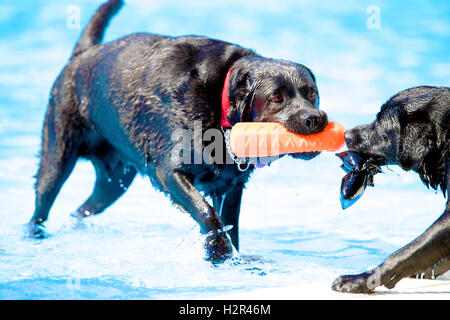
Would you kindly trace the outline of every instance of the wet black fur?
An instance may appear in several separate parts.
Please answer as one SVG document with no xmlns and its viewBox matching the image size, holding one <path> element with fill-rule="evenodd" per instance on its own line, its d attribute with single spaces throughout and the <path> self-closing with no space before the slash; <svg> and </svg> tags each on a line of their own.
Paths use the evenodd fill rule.
<svg viewBox="0 0 450 320">
<path fill-rule="evenodd" d="M 95 167 L 97 178 L 93 193 L 77 211 L 76 215 L 82 217 L 100 213 L 124 193 L 137 172 L 149 176 L 153 185 L 169 196 L 175 205 L 190 213 L 199 224 L 202 232 L 208 235 L 206 247 L 211 258 L 227 257 L 231 252 L 231 246 L 227 237 L 219 231 L 226 225 L 233 225 L 230 235 L 234 246 L 238 249 L 238 221 L 242 191 L 253 169 L 241 173 L 235 164 L 174 164 L 169 158 L 176 142 L 172 141 L 172 133 L 178 129 L 192 130 L 196 120 L 201 121 L 203 130 L 220 127 L 222 90 L 227 72 L 233 66 L 230 82 L 230 109 L 227 117 L 231 124 L 243 121 L 280 121 L 294 132 L 309 134 L 323 130 L 327 123 L 326 113 L 318 110 L 319 99 L 314 77 L 309 68 L 293 62 L 263 58 L 252 51 L 230 43 L 198 36 L 170 37 L 144 33 L 132 34 L 106 44 L 99 44 L 109 20 L 122 6 L 122 1 L 111 0 L 100 7 L 94 15 L 76 46 L 70 61 L 64 68 L 53 85 L 43 128 L 41 158 L 36 184 L 36 209 L 30 223 L 32 234 L 43 235 L 42 223 L 47 219 L 50 208 L 62 185 L 69 175 L 79 157 L 90 159 Z M 211 207 L 200 191 L 214 200 Z M 308 160 L 316 154 L 297 155 Z"/>
<path fill-rule="evenodd" d="M 345 136 L 347 145 L 350 151 L 378 157 L 384 160 L 388 164 L 398 164 L 405 170 L 412 170 L 418 173 L 424 184 L 435 189 L 440 188 L 444 195 L 448 196 L 450 184 L 450 161 L 449 157 L 450 123 L 450 89 L 445 87 L 420 86 L 402 91 L 391 98 L 383 105 L 374 122 L 368 125 L 359 126 L 347 131 Z M 368 292 L 374 289 L 367 286 L 367 280 L 375 279 L 375 273 L 379 273 L 379 284 L 391 288 L 402 278 L 424 271 L 430 276 L 430 269 L 440 263 L 439 272 L 434 275 L 442 274 L 450 268 L 448 257 L 450 256 L 450 204 L 448 200 L 443 215 L 419 237 L 387 258 L 385 262 L 377 268 L 364 273 L 360 275 L 339 277 L 333 284 L 333 289 L 340 291 L 353 292 Z"/>
</svg>

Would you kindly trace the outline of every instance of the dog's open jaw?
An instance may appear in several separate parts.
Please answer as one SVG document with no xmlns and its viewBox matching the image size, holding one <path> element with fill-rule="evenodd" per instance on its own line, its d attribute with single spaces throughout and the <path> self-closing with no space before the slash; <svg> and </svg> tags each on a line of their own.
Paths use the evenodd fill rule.
<svg viewBox="0 0 450 320">
<path fill-rule="evenodd" d="M 380 166 L 385 164 L 384 160 L 369 156 L 348 151 L 345 151 L 340 153 L 336 154 L 343 162 L 341 168 L 347 173 L 342 180 L 340 192 L 341 195 L 340 200 L 342 208 L 346 209 L 355 203 L 363 194 L 367 186 L 374 186 L 373 179 L 375 174 L 382 172 Z"/>
</svg>

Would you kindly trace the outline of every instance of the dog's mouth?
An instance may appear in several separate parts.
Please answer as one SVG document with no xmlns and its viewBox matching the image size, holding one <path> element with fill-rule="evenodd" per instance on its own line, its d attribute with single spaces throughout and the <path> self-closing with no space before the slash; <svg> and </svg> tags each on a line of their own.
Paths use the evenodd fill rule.
<svg viewBox="0 0 450 320">
<path fill-rule="evenodd" d="M 321 152 L 304 152 L 300 153 L 291 153 L 290 156 L 296 159 L 306 160 L 310 160 L 318 156 Z"/>
<path fill-rule="evenodd" d="M 360 157 L 366 159 L 371 159 L 371 162 L 375 163 L 378 165 L 384 165 L 391 164 L 391 160 L 390 162 L 387 157 L 374 152 L 362 151 L 361 149 L 355 148 L 348 148 L 348 150 L 347 151 Z"/>
</svg>

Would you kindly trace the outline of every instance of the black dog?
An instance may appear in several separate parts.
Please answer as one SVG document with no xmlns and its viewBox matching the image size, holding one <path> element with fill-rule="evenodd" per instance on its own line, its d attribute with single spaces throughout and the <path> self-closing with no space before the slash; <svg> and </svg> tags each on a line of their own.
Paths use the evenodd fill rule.
<svg viewBox="0 0 450 320">
<path fill-rule="evenodd" d="M 405 170 L 413 170 L 418 173 L 423 183 L 435 189 L 440 188 L 444 194 L 448 196 L 450 185 L 450 161 L 449 157 L 450 121 L 450 89 L 443 87 L 433 87 L 424 86 L 404 90 L 387 101 L 381 108 L 376 120 L 369 125 L 359 126 L 347 131 L 345 136 L 347 145 L 350 151 L 370 156 L 381 160 L 387 164 L 397 164 Z M 447 200 L 446 208 L 442 216 L 433 223 L 423 234 L 407 245 L 391 255 L 381 264 L 377 268 L 358 275 L 350 275 L 342 276 L 335 280 L 332 286 L 334 290 L 345 292 L 371 292 L 376 286 L 383 285 L 391 289 L 401 279 L 441 264 L 436 275 L 446 272 L 450 267 L 447 259 L 450 255 L 450 201 Z"/>
<path fill-rule="evenodd" d="M 172 135 L 176 130 L 191 130 L 197 120 L 201 125 L 203 132 L 211 128 L 221 129 L 243 121 L 279 121 L 295 133 L 310 134 L 322 131 L 328 123 L 326 114 L 318 109 L 319 99 L 314 76 L 305 66 L 291 62 L 270 59 L 259 56 L 252 51 L 233 44 L 198 36 L 170 37 L 143 33 L 133 34 L 103 45 L 99 44 L 109 21 L 122 5 L 122 1 L 111 0 L 99 8 L 84 31 L 70 59 L 53 86 L 43 128 L 41 158 L 36 185 L 36 209 L 29 225 L 34 235 L 45 236 L 42 226 L 61 187 L 71 172 L 78 158 L 83 157 L 93 161 L 97 178 L 93 193 L 77 211 L 76 215 L 83 217 L 100 213 L 122 195 L 138 172 L 149 176 L 154 186 L 169 196 L 175 205 L 191 214 L 206 237 L 207 258 L 218 259 L 229 257 L 233 249 L 224 226 L 233 225 L 230 235 L 233 245 L 238 249 L 238 220 L 243 188 L 255 166 L 244 172 L 232 161 L 217 161 L 213 163 L 174 163 L 170 158 L 177 144 Z M 202 151 L 195 148 L 191 151 L 194 158 L 202 157 Z M 296 155 L 305 159 L 315 157 L 315 153 Z M 203 196 L 210 196 L 214 202 L 212 207 Z"/>
</svg>

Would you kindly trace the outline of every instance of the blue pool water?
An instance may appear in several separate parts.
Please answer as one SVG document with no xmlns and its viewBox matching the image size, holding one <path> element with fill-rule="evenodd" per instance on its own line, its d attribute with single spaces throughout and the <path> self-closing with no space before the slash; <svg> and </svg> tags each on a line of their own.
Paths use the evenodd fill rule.
<svg viewBox="0 0 450 320">
<path fill-rule="evenodd" d="M 49 88 L 68 58 L 80 31 L 68 22 L 71 12 L 68 8 L 74 5 L 80 10 L 81 26 L 85 25 L 100 1 L 23 1 L 3 0 L 0 7 L 0 299 L 117 299 L 210 298 L 258 289 L 294 285 L 301 289 L 302 285 L 323 281 L 331 282 L 342 273 L 361 272 L 382 262 L 386 256 L 418 235 L 440 215 L 445 205 L 442 195 L 424 187 L 416 176 L 393 167 L 375 178 L 376 187 L 368 189 L 362 199 L 344 212 L 339 206 L 339 186 L 343 173 L 334 154 L 324 154 L 309 162 L 285 158 L 257 171 L 245 191 L 241 213 L 241 251 L 230 261 L 214 266 L 203 260 L 202 239 L 197 226 L 188 215 L 180 212 L 161 194 L 153 190 L 147 178 L 138 176 L 125 195 L 101 215 L 78 221 L 69 215 L 89 196 L 94 180 L 94 170 L 89 162 L 79 162 L 54 204 L 46 226 L 49 238 L 42 240 L 31 240 L 24 237 L 24 226 L 34 210 L 33 176 L 37 170 L 40 134 Z M 321 97 L 321 107 L 330 117 L 348 127 L 372 121 L 381 104 L 399 90 L 422 84 L 449 86 L 450 6 L 447 1 L 424 2 L 420 1 L 350 1 L 345 3 L 285 0 L 279 1 L 143 1 L 130 1 L 112 22 L 104 40 L 108 41 L 128 33 L 143 31 L 174 35 L 199 34 L 234 42 L 253 49 L 265 56 L 292 60 L 307 65 L 315 72 Z M 371 5 L 377 6 L 380 12 L 379 29 L 368 23 Z"/>
</svg>

